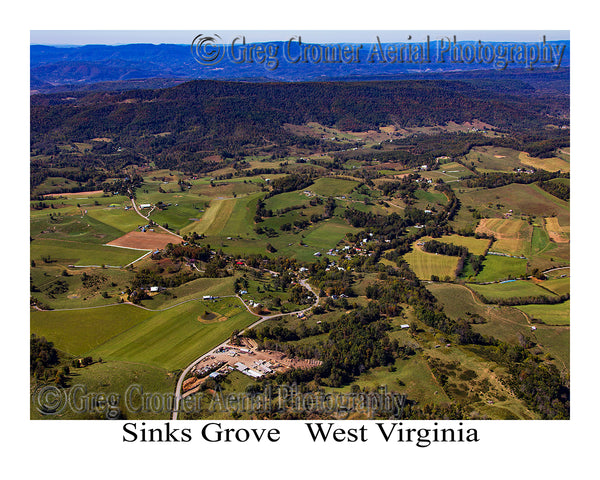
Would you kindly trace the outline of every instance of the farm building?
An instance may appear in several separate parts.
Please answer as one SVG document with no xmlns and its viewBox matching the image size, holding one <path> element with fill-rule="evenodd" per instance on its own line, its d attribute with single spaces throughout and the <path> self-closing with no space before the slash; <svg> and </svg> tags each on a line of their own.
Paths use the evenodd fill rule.
<svg viewBox="0 0 600 480">
<path fill-rule="evenodd" d="M 138 206 L 142 209 L 151 208 L 152 205 L 150 204 L 141 204 Z"/>
</svg>

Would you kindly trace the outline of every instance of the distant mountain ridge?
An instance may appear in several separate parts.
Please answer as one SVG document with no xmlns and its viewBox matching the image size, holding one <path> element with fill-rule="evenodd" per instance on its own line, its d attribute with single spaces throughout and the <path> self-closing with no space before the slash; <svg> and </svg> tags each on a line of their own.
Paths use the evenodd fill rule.
<svg viewBox="0 0 600 480">
<path fill-rule="evenodd" d="M 548 66 L 536 65 L 531 71 L 522 66 L 509 66 L 505 71 L 497 70 L 491 66 L 477 63 L 421 63 L 369 62 L 369 54 L 374 45 L 366 43 L 358 55 L 358 62 L 349 64 L 331 63 L 290 63 L 281 58 L 285 42 L 270 42 L 279 48 L 279 65 L 273 69 L 266 68 L 264 63 L 248 62 L 236 63 L 225 54 L 221 61 L 213 65 L 202 65 L 195 60 L 189 45 L 162 44 L 99 45 L 88 45 L 77 47 L 62 47 L 35 45 L 30 46 L 31 90 L 35 93 L 71 90 L 115 90 L 137 88 L 157 88 L 156 79 L 162 79 L 163 86 L 170 86 L 185 80 L 200 79 L 251 81 L 285 81 L 376 80 L 392 80 L 412 78 L 478 76 L 493 78 L 518 78 L 522 80 L 532 77 L 544 70 L 546 79 L 568 77 L 570 58 L 569 42 L 565 41 L 566 46 L 560 69 L 554 71 Z"/>
</svg>

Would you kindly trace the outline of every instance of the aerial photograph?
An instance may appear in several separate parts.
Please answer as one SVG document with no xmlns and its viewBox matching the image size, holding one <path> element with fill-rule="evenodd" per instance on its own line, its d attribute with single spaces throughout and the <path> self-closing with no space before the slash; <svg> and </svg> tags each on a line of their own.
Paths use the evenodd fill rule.
<svg viewBox="0 0 600 480">
<path fill-rule="evenodd" d="M 570 416 L 570 31 L 337 31 L 30 31 L 30 141 L 29 240 L 30 420 L 567 420 Z"/>
</svg>

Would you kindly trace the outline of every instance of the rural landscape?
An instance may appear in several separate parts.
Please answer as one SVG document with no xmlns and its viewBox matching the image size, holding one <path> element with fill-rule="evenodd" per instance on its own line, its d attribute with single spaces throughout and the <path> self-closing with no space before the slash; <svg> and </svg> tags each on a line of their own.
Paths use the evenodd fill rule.
<svg viewBox="0 0 600 480">
<path fill-rule="evenodd" d="M 251 398 L 290 384 L 302 392 L 337 395 L 394 392 L 406 397 L 402 419 L 568 419 L 570 415 L 570 165 L 569 68 L 529 72 L 457 73 L 369 80 L 281 81 L 190 80 L 162 85 L 153 80 L 41 89 L 39 78 L 31 97 L 30 206 L 30 376 L 32 393 L 49 384 L 68 391 L 82 387 L 96 395 L 86 411 L 40 409 L 32 395 L 31 419 L 338 419 L 393 418 L 390 412 L 298 410 L 274 395 L 262 410 L 215 408 L 223 396 L 241 394 Z M 132 410 L 125 399 L 135 384 L 133 404 L 144 404 L 144 392 L 172 399 L 164 408 Z M 96 396 L 118 394 L 110 406 Z M 177 408 L 185 402 L 194 402 L 195 409 Z"/>
</svg>

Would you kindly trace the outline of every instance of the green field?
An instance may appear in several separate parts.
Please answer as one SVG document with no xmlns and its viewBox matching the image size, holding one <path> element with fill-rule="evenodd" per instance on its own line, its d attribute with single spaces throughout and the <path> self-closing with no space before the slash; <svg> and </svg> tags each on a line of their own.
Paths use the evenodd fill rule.
<svg viewBox="0 0 600 480">
<path fill-rule="evenodd" d="M 570 301 L 567 300 L 566 302 L 553 305 L 528 305 L 518 306 L 517 308 L 533 318 L 542 320 L 547 325 L 570 325 Z"/>
<path fill-rule="evenodd" d="M 418 189 L 415 193 L 415 197 L 419 200 L 424 204 L 424 206 L 428 205 L 432 206 L 438 204 L 442 205 L 446 205 L 448 200 L 446 196 L 443 193 L 435 191 L 432 187 L 428 192 L 422 189 Z"/>
<path fill-rule="evenodd" d="M 156 312 L 150 318 L 103 344 L 90 353 L 95 357 L 100 356 L 105 359 L 145 363 L 171 370 L 184 367 L 198 357 L 229 337 L 233 330 L 245 328 L 255 321 L 256 317 L 251 314 L 235 299 L 224 299 L 215 303 L 211 302 L 193 301 L 174 307 L 162 312 Z M 198 320 L 206 309 L 226 317 L 228 320 L 212 323 L 204 323 Z"/>
<path fill-rule="evenodd" d="M 566 313 L 568 322 L 568 302 L 557 305 L 532 305 L 513 307 L 507 307 L 481 303 L 466 287 L 455 284 L 434 283 L 426 286 L 444 307 L 444 311 L 453 319 L 475 319 L 479 322 L 483 319 L 484 323 L 474 323 L 472 327 L 476 332 L 493 337 L 505 342 L 518 343 L 520 334 L 525 337 L 537 339 L 544 352 L 549 354 L 556 359 L 555 364 L 563 370 L 569 362 L 569 336 L 568 327 L 558 327 L 536 324 L 537 330 L 532 332 L 531 325 L 524 312 L 528 310 L 547 314 L 551 311 Z M 527 313 L 535 318 L 540 317 Z"/>
<path fill-rule="evenodd" d="M 30 269 L 32 287 L 32 296 L 54 309 L 73 308 L 108 305 L 117 302 L 122 292 L 131 281 L 133 274 L 129 270 L 112 268 L 98 269 L 89 268 L 85 269 L 66 269 L 61 265 L 44 265 Z M 81 281 L 84 272 L 92 281 L 86 285 Z M 65 285 L 69 288 L 63 292 Z"/>
<path fill-rule="evenodd" d="M 147 222 L 132 209 L 126 210 L 120 208 L 91 208 L 87 210 L 87 216 L 91 217 L 120 231 L 126 233 L 136 229 L 139 225 L 145 225 Z"/>
<path fill-rule="evenodd" d="M 287 192 L 276 195 L 265 200 L 265 205 L 267 209 L 274 211 L 283 209 L 291 207 L 298 205 L 309 205 L 309 197 L 300 192 L 294 191 L 292 192 Z M 306 190 L 308 191 L 310 188 L 309 186 Z"/>
<path fill-rule="evenodd" d="M 491 300 L 507 299 L 514 297 L 556 297 L 556 295 L 539 286 L 532 281 L 526 280 L 517 280 L 505 283 L 497 283 L 484 285 L 470 284 L 469 287 L 470 288 L 478 293 Z"/>
<path fill-rule="evenodd" d="M 182 234 L 187 233 L 195 232 L 199 234 L 214 235 L 219 235 L 225 226 L 235 207 L 237 199 L 231 199 L 213 200 L 201 219 L 192 223 L 184 228 L 180 230 Z"/>
<path fill-rule="evenodd" d="M 166 292 L 162 292 L 155 296 L 141 301 L 142 306 L 152 309 L 164 309 L 188 300 L 200 298 L 205 295 L 219 296 L 230 295 L 234 294 L 233 284 L 236 277 L 224 277 L 222 278 L 198 278 L 177 287 L 169 288 Z"/>
<path fill-rule="evenodd" d="M 232 211 L 219 234 L 224 237 L 231 236 L 248 236 L 254 234 L 253 226 L 254 224 L 254 217 L 256 213 L 256 206 L 258 202 L 258 198 L 262 196 L 262 192 L 251 194 L 245 197 L 238 198 Z M 216 235 L 215 231 L 211 230 L 210 235 Z"/>
<path fill-rule="evenodd" d="M 394 365 L 395 371 L 390 371 L 390 367 L 377 367 L 359 376 L 353 383 L 362 389 L 366 388 L 372 391 L 383 386 L 387 387 L 387 391 L 405 394 L 411 400 L 415 400 L 421 403 L 430 403 L 437 404 L 448 403 L 449 399 L 438 382 L 432 375 L 427 364 L 421 355 L 416 355 L 406 360 L 396 359 Z M 340 388 L 327 388 L 326 392 L 345 393 L 350 392 L 350 386 Z"/>
<path fill-rule="evenodd" d="M 33 260 L 40 265 L 44 264 L 41 258 L 49 256 L 53 262 L 63 265 L 103 265 L 124 266 L 135 260 L 144 254 L 144 251 L 127 249 L 109 246 L 70 241 L 34 239 L 30 245 L 30 255 Z"/>
<path fill-rule="evenodd" d="M 99 244 L 104 244 L 117 238 L 123 235 L 123 231 L 100 221 L 90 216 L 70 215 L 63 215 L 56 217 L 45 216 L 40 216 L 32 217 L 30 224 L 30 235 L 36 239 L 49 240 L 57 240 L 74 241 L 82 243 Z"/>
<path fill-rule="evenodd" d="M 527 270 L 527 260 L 525 259 L 516 258 L 487 254 L 483 263 L 483 268 L 473 280 L 476 282 L 489 282 L 513 278 L 517 278 L 525 274 Z"/>
<path fill-rule="evenodd" d="M 338 242 L 344 238 L 347 232 L 352 232 L 356 231 L 345 222 L 345 221 L 338 218 L 333 218 L 320 223 L 319 222 L 318 226 L 305 235 L 304 242 L 311 247 L 320 250 L 327 250 L 334 247 Z"/>
<path fill-rule="evenodd" d="M 349 194 L 359 183 L 359 182 L 351 180 L 336 178 L 319 178 L 314 184 L 306 189 L 309 190 L 315 194 L 328 197 L 329 196 L 337 196 Z"/>
<path fill-rule="evenodd" d="M 544 351 L 548 352 L 559 369 L 566 374 L 569 374 L 570 362 L 570 327 L 566 326 L 549 326 L 539 325 L 534 335 L 539 344 L 543 345 Z"/>
<path fill-rule="evenodd" d="M 58 419 L 62 420 L 81 419 L 105 419 L 109 409 L 116 410 L 113 405 L 117 406 L 127 419 L 135 419 L 154 420 L 170 418 L 171 413 L 168 400 L 174 390 L 177 378 L 175 374 L 164 369 L 152 366 L 135 363 L 116 361 L 104 361 L 100 363 L 96 362 L 84 368 L 71 368 L 69 383 L 70 387 L 83 385 L 86 390 L 82 391 L 78 387 L 71 390 L 73 396 L 84 399 L 86 395 L 90 396 L 104 394 L 110 401 L 110 407 L 102 405 L 91 413 L 74 411 L 67 407 L 64 412 L 56 416 L 43 416 L 32 406 L 30 419 Z M 139 394 L 149 395 L 159 400 L 154 406 L 143 405 Z"/>
<path fill-rule="evenodd" d="M 117 305 L 117 306 L 65 311 L 32 311 L 30 315 L 30 331 L 39 336 L 44 336 L 55 344 L 58 349 L 75 356 L 81 356 L 110 339 L 148 319 L 152 316 L 151 312 L 129 305 Z"/>
<path fill-rule="evenodd" d="M 565 277 L 563 278 L 551 279 L 541 282 L 540 285 L 550 290 L 558 295 L 562 295 L 566 294 L 570 292 L 570 277 Z"/>
</svg>

